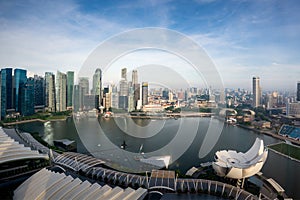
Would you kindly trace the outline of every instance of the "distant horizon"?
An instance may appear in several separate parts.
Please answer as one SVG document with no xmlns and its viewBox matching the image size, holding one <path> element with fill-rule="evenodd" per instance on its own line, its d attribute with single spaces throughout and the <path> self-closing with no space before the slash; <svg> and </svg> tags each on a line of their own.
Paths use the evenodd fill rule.
<svg viewBox="0 0 300 200">
<path fill-rule="evenodd" d="M 34 75 L 36 75 L 44 77 L 46 72 L 50 72 L 56 75 L 56 72 L 59 71 L 63 73 L 67 73 L 69 71 L 73 71 L 71 70 L 58 70 L 54 71 L 46 70 L 44 73 L 40 74 L 35 73 L 30 71 L 24 67 L 21 68 L 17 67 L 16 68 L 12 67 L 4 67 L 0 69 L 8 68 L 12 68 L 14 72 L 14 69 L 22 69 L 26 70 L 27 73 L 27 77 L 34 77 Z M 262 91 L 265 92 L 278 92 L 282 93 L 286 92 L 291 93 L 295 93 L 296 95 L 296 91 L 297 83 L 300 82 L 300 81 L 297 81 L 295 84 L 295 89 L 293 90 L 273 88 L 269 89 L 264 89 L 262 85 Z M 240 89 L 242 90 L 246 90 L 252 92 L 252 79 L 254 76 L 249 79 L 249 84 L 251 84 L 249 88 L 241 87 L 240 86 L 228 87 L 224 86 L 224 90 L 228 89 L 235 90 Z M 176 87 L 178 88 L 171 88 L 175 90 L 179 90 L 181 89 L 185 90 L 189 88 L 193 88 L 194 87 L 198 89 L 209 89 L 209 87 L 199 87 L 191 85 L 193 86 L 186 88 Z M 119 84 L 119 82 L 105 82 L 101 85 L 104 87 L 106 86 Z M 153 85 L 149 84 L 149 87 L 150 89 L 155 88 L 161 88 L 163 89 L 165 87 L 153 87 Z M 89 77 L 88 76 L 90 85 L 92 85 L 92 77 Z M 146 80 L 141 80 L 143 81 L 139 81 L 139 83 L 145 82 L 149 82 Z M 130 79 L 126 80 L 129 82 L 131 81 L 131 77 L 130 75 Z M 75 77 L 79 78 L 81 76 L 77 76 L 77 75 L 73 77 Z M 260 81 L 262 81 L 262 79 L 260 76 Z M 74 83 L 76 83 L 76 79 L 75 78 Z M 78 74 L 76 73 L 78 72 L 74 71 L 75 74 Z"/>
<path fill-rule="evenodd" d="M 217 70 L 222 78 L 225 87 L 232 88 L 236 87 L 251 88 L 251 77 L 256 76 L 261 77 L 261 85 L 264 90 L 287 90 L 294 91 L 300 74 L 300 58 L 297 54 L 300 50 L 300 26 L 298 20 L 300 16 L 300 2 L 296 0 L 286 1 L 237 1 L 233 0 L 225 1 L 215 0 L 171 1 L 163 1 L 155 0 L 147 2 L 143 1 L 100 2 L 96 1 L 90 2 L 79 0 L 68 0 L 63 3 L 57 0 L 40 2 L 22 1 L 0 1 L 0 67 L 4 68 L 12 66 L 18 68 L 27 68 L 29 72 L 42 75 L 44 71 L 56 72 L 66 66 L 72 71 L 78 72 L 90 53 L 104 41 L 126 31 L 148 27 L 157 27 L 177 31 L 194 41 L 201 46 L 215 64 Z M 132 56 L 137 60 L 141 58 Z"/>
</svg>

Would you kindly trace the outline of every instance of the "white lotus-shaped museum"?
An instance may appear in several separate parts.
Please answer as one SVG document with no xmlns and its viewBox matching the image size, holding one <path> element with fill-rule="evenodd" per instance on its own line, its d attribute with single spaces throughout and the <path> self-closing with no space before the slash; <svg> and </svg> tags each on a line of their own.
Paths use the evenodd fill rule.
<svg viewBox="0 0 300 200">
<path fill-rule="evenodd" d="M 263 140 L 256 138 L 256 139 L 253 145 L 246 153 L 238 152 L 231 150 L 227 150 L 217 151 L 215 154 L 215 162 L 212 163 L 212 165 L 217 174 L 222 177 L 226 177 L 236 179 L 241 179 L 249 177 L 254 175 L 260 171 L 264 164 L 267 158 L 268 150 L 264 146 Z"/>
</svg>

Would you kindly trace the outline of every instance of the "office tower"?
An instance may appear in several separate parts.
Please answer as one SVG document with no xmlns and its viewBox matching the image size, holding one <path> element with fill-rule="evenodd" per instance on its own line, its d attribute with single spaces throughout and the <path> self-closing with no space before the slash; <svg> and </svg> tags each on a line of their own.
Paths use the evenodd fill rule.
<svg viewBox="0 0 300 200">
<path fill-rule="evenodd" d="M 79 86 L 81 87 L 83 95 L 89 94 L 89 81 L 88 77 L 79 77 Z"/>
<path fill-rule="evenodd" d="M 300 103 L 300 81 L 298 81 L 297 86 L 297 101 L 299 101 Z"/>
<path fill-rule="evenodd" d="M 118 93 L 117 88 L 115 85 L 111 85 L 111 107 L 114 108 L 118 108 L 119 97 Z"/>
<path fill-rule="evenodd" d="M 92 94 L 96 96 L 98 96 L 98 100 L 99 104 L 95 106 L 97 107 L 95 108 L 99 108 L 102 104 L 102 96 L 103 98 L 102 91 L 102 73 L 101 69 L 97 68 L 93 76 L 93 90 Z"/>
<path fill-rule="evenodd" d="M 59 71 L 57 71 L 56 78 L 55 93 L 56 91 L 56 108 L 58 112 L 66 111 L 66 91 L 67 79 L 66 74 L 63 73 Z"/>
<path fill-rule="evenodd" d="M 34 75 L 34 106 L 44 106 L 45 104 L 45 83 L 44 78 L 40 76 Z"/>
<path fill-rule="evenodd" d="M 253 107 L 257 107 L 261 105 L 261 93 L 260 82 L 260 78 L 258 77 L 253 77 Z"/>
<path fill-rule="evenodd" d="M 143 106 L 148 104 L 148 82 L 143 82 L 142 85 L 142 104 Z"/>
<path fill-rule="evenodd" d="M 34 108 L 34 78 L 30 78 L 32 77 L 28 78 L 26 82 L 21 85 L 20 84 L 19 92 L 20 90 L 19 96 L 20 94 L 19 100 L 20 115 L 25 116 L 33 115 L 35 111 Z"/>
<path fill-rule="evenodd" d="M 129 90 L 128 103 L 128 112 L 130 112 L 134 110 L 135 110 L 137 101 L 135 101 L 134 90 L 132 85 L 130 88 L 129 86 Z"/>
<path fill-rule="evenodd" d="M 174 96 L 172 91 L 169 91 L 168 97 L 169 97 L 168 101 L 170 102 L 174 100 Z"/>
<path fill-rule="evenodd" d="M 125 80 L 126 82 L 127 80 L 127 68 L 123 68 L 121 71 L 121 78 Z"/>
<path fill-rule="evenodd" d="M 169 91 L 166 87 L 162 92 L 162 97 L 164 100 L 168 100 L 169 98 Z"/>
<path fill-rule="evenodd" d="M 67 107 L 72 107 L 73 105 L 73 95 L 74 79 L 74 72 L 72 71 L 68 71 L 67 74 Z"/>
<path fill-rule="evenodd" d="M 127 109 L 128 107 L 128 84 L 126 80 L 121 80 L 120 83 L 119 100 L 119 105 L 118 107 L 123 109 Z"/>
<path fill-rule="evenodd" d="M 46 72 L 45 75 L 45 105 L 48 111 L 52 112 L 56 112 L 56 101 L 55 84 L 55 76 L 54 74 L 50 72 Z"/>
<path fill-rule="evenodd" d="M 127 68 L 123 68 L 121 71 L 121 80 L 119 84 L 119 92 L 118 107 L 122 109 L 127 109 L 128 107 L 128 89 L 127 74 Z"/>
<path fill-rule="evenodd" d="M 98 105 L 99 105 L 99 97 L 98 95 L 86 94 L 84 95 L 83 96 L 83 109 L 86 110 L 91 110 L 97 107 L 95 106 Z"/>
<path fill-rule="evenodd" d="M 112 102 L 111 95 L 112 94 L 111 90 L 109 86 L 105 87 L 103 89 L 103 106 L 107 112 L 112 106 L 111 107 Z"/>
<path fill-rule="evenodd" d="M 23 69 L 15 69 L 14 72 L 14 87 L 13 91 L 14 96 L 13 100 L 14 104 L 14 109 L 15 107 L 16 112 L 20 112 L 20 105 L 19 100 L 20 102 L 20 95 L 19 97 L 20 91 L 20 86 L 24 85 L 27 80 L 27 71 Z"/>
<path fill-rule="evenodd" d="M 73 105 L 74 107 L 74 111 L 77 112 L 82 110 L 83 101 L 82 88 L 78 85 L 74 85 L 74 100 L 73 98 L 74 105 Z"/>
<path fill-rule="evenodd" d="M 133 70 L 132 73 L 132 78 L 133 94 L 134 92 L 133 97 L 133 104 L 135 110 L 137 107 L 137 103 L 140 98 L 140 84 L 138 82 L 138 77 L 137 70 Z"/>
<path fill-rule="evenodd" d="M 137 70 L 133 70 L 132 73 L 132 83 L 133 85 L 138 83 L 138 77 Z"/>
<path fill-rule="evenodd" d="M 6 113 L 7 109 L 11 109 L 12 107 L 12 68 L 5 68 L 1 70 L 1 119 L 3 119 L 6 117 Z"/>
</svg>

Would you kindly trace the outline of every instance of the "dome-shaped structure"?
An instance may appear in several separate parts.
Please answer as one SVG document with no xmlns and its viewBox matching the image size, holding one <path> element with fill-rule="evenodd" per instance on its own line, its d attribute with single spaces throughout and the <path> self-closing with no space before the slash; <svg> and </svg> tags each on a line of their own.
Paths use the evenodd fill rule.
<svg viewBox="0 0 300 200">
<path fill-rule="evenodd" d="M 254 175 L 259 172 L 267 159 L 268 151 L 264 146 L 263 140 L 256 138 L 256 140 L 252 147 L 245 153 L 233 151 L 234 150 L 227 150 L 217 151 L 215 155 L 215 161 L 212 165 L 214 169 L 219 176 L 231 178 L 236 179 L 240 179 L 249 177 Z"/>
</svg>

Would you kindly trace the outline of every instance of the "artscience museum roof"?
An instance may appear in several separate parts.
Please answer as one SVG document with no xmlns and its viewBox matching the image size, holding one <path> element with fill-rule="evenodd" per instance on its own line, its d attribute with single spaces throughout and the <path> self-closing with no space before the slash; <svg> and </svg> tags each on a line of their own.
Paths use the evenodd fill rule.
<svg viewBox="0 0 300 200">
<path fill-rule="evenodd" d="M 217 151 L 215 155 L 215 162 L 213 162 L 213 167 L 219 176 L 237 179 L 246 178 L 252 176 L 261 170 L 263 165 L 266 160 L 268 154 L 268 150 L 264 146 L 263 140 L 256 138 L 256 139 L 252 147 L 245 153 L 239 152 L 232 150 L 227 150 Z"/>
</svg>

